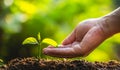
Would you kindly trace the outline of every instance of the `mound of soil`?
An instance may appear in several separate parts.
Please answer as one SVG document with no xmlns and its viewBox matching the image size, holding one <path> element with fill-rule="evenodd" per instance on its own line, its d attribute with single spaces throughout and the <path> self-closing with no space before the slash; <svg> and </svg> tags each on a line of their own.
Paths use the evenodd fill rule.
<svg viewBox="0 0 120 70">
<path fill-rule="evenodd" d="M 120 70 L 120 62 L 115 61 L 103 62 L 94 62 L 94 63 L 83 60 L 72 60 L 74 61 L 70 60 L 72 61 L 68 60 L 48 60 L 33 58 L 33 57 L 31 58 L 17 58 L 10 61 L 6 66 L 2 67 L 1 68 L 0 70 Z"/>
</svg>

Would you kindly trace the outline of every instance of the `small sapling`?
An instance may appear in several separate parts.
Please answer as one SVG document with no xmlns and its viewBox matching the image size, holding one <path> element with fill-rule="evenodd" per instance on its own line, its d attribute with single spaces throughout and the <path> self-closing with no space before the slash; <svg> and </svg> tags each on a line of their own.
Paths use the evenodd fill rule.
<svg viewBox="0 0 120 70">
<path fill-rule="evenodd" d="M 31 44 L 38 45 L 38 58 L 42 57 L 41 56 L 42 49 L 40 48 L 42 48 L 41 45 L 43 43 L 47 43 L 45 44 L 51 45 L 57 47 L 57 43 L 52 39 L 48 38 L 41 39 L 41 37 L 40 33 L 38 33 L 37 38 L 33 37 L 29 37 L 25 39 L 22 43 L 23 45 L 27 44 Z"/>
<path fill-rule="evenodd" d="M 1 68 L 4 64 L 4 62 L 1 58 L 0 60 L 0 66 Z"/>
</svg>

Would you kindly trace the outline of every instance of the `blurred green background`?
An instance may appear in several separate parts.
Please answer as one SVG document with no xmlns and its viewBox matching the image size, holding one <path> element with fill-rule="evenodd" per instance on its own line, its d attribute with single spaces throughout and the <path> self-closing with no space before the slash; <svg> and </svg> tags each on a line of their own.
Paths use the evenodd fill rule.
<svg viewBox="0 0 120 70">
<path fill-rule="evenodd" d="M 30 36 L 36 37 L 37 33 L 40 32 L 42 37 L 43 38 L 44 38 L 48 37 L 53 39 L 59 43 L 60 44 L 63 39 L 71 32 L 80 21 L 91 18 L 96 18 L 104 15 L 110 12 L 116 8 L 120 5 L 120 1 L 118 0 L 0 0 L 0 58 L 6 61 L 8 61 L 14 58 L 19 57 L 26 57 L 37 56 L 37 47 L 33 47 L 29 45 L 26 45 L 24 46 L 21 44 L 24 39 Z M 120 47 L 120 34 L 118 34 L 108 39 L 103 43 L 88 56 L 82 59 L 85 59 L 91 61 L 105 61 L 113 59 L 115 60 L 119 60 L 120 56 Z M 45 58 L 49 56 L 42 55 L 43 58 Z M 43 45 L 44 48 L 47 45 Z"/>
</svg>

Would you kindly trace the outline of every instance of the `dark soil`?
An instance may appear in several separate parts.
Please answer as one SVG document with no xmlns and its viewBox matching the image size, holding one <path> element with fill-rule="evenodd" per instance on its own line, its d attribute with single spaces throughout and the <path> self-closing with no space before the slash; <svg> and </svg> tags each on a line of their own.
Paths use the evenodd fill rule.
<svg viewBox="0 0 120 70">
<path fill-rule="evenodd" d="M 120 70 L 120 62 L 115 61 L 103 62 L 94 62 L 94 63 L 83 60 L 47 60 L 32 58 L 18 58 L 14 59 L 9 62 L 5 66 L 1 67 L 1 68 L 0 70 Z"/>
</svg>

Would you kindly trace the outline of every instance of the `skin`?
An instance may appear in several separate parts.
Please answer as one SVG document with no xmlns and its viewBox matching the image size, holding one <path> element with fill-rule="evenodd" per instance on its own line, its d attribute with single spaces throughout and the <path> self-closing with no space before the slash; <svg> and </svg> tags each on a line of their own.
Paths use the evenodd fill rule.
<svg viewBox="0 0 120 70">
<path fill-rule="evenodd" d="M 59 57 L 67 58 L 80 57 L 87 56 L 89 54 L 97 47 L 105 40 L 115 34 L 119 32 L 120 32 L 120 6 L 119 8 L 108 14 L 102 17 L 98 18 L 89 19 L 79 23 L 69 36 L 64 39 L 62 43 L 63 44 L 58 47 L 59 48 L 55 48 L 52 46 L 48 46 L 48 47 L 43 49 L 43 53 L 50 56 Z"/>
</svg>

